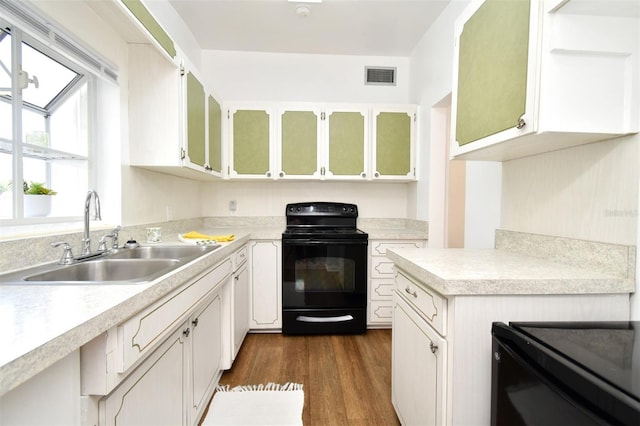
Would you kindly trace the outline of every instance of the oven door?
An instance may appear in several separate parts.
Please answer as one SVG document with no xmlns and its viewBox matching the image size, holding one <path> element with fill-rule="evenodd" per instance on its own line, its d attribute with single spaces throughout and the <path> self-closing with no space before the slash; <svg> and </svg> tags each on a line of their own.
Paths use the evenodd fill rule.
<svg viewBox="0 0 640 426">
<path fill-rule="evenodd" d="M 367 273 L 367 239 L 283 239 L 282 266 L 283 285 L 282 290 L 283 309 L 306 309 L 327 308 L 366 307 Z"/>
</svg>

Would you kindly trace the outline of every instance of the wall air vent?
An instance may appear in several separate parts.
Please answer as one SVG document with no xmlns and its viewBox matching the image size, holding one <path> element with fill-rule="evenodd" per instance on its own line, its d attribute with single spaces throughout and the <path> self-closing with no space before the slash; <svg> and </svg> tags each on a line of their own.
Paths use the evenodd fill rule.
<svg viewBox="0 0 640 426">
<path fill-rule="evenodd" d="M 396 67 L 371 67 L 365 66 L 365 84 L 370 85 L 375 85 L 396 86 Z"/>
</svg>

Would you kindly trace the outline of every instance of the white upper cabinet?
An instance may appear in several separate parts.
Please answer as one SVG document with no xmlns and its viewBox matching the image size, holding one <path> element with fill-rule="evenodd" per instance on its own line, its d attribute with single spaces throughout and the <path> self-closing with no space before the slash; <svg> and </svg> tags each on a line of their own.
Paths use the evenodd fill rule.
<svg viewBox="0 0 640 426">
<path fill-rule="evenodd" d="M 417 108 L 414 104 L 404 106 L 380 106 L 372 109 L 372 138 L 371 148 L 373 175 L 373 179 L 380 180 L 416 180 L 415 147 L 417 124 Z"/>
<path fill-rule="evenodd" d="M 232 102 L 224 105 L 227 116 L 225 129 L 228 167 L 227 178 L 237 178 L 364 181 L 387 179 L 401 181 L 415 180 L 416 105 L 389 106 L 385 105 L 299 103 L 242 103 Z"/>
<path fill-rule="evenodd" d="M 129 96 L 130 164 L 170 174 L 204 180 L 221 176 L 220 153 L 221 148 L 220 109 L 219 104 L 203 85 L 197 71 L 184 60 L 178 65 L 171 64 L 162 57 L 154 47 L 142 44 L 131 44 L 129 48 Z"/>
<path fill-rule="evenodd" d="M 619 13 L 608 2 L 572 0 L 527 0 L 507 2 L 498 0 L 477 0 L 470 5 L 456 22 L 451 129 L 451 154 L 454 158 L 502 161 L 555 150 L 638 132 L 639 110 L 638 15 Z"/>
</svg>

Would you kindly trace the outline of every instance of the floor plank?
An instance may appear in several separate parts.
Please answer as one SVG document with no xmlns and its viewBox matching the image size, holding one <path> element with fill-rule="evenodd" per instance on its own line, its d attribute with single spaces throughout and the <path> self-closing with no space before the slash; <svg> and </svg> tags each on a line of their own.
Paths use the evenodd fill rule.
<svg viewBox="0 0 640 426">
<path fill-rule="evenodd" d="M 369 330 L 366 334 L 354 335 L 287 336 L 280 334 L 248 334 L 232 368 L 224 373 L 219 385 L 248 385 L 274 382 L 282 384 L 288 382 L 302 383 L 305 394 L 303 421 L 304 425 L 399 425 L 391 400 L 391 330 Z"/>
</svg>

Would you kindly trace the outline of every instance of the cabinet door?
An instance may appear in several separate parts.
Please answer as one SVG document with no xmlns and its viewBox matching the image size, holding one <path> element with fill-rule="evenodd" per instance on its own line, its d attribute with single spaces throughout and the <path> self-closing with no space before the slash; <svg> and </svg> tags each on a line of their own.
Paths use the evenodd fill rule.
<svg viewBox="0 0 640 426">
<path fill-rule="evenodd" d="M 244 339 L 249 329 L 250 290 L 249 285 L 249 271 L 246 263 L 234 274 L 233 291 L 233 314 L 234 318 L 233 329 L 233 338 L 234 340 L 233 355 L 234 360 L 237 355 Z"/>
<path fill-rule="evenodd" d="M 414 160 L 416 107 L 392 109 L 374 109 L 372 114 L 373 132 L 372 154 L 375 179 L 393 179 L 412 180 L 416 178 Z"/>
<path fill-rule="evenodd" d="M 151 14 L 140 0 L 121 0 L 123 4 L 127 7 L 136 18 L 145 28 L 149 33 L 167 53 L 171 58 L 175 58 L 177 53 L 173 41 Z"/>
<path fill-rule="evenodd" d="M 444 417 L 445 410 L 444 405 L 446 388 L 443 381 L 445 377 L 446 343 L 425 321 L 421 319 L 403 299 L 396 294 L 393 315 L 392 354 L 392 401 L 401 423 L 412 425 L 422 424 L 427 425 L 446 424 Z"/>
<path fill-rule="evenodd" d="M 222 130 L 221 125 L 222 113 L 220 104 L 218 102 L 213 96 L 209 95 L 208 98 L 208 164 L 213 174 L 220 176 L 222 173 Z"/>
<path fill-rule="evenodd" d="M 250 325 L 251 329 L 280 329 L 282 311 L 281 292 L 281 242 L 274 240 L 263 240 L 250 243 L 251 281 L 251 308 Z"/>
<path fill-rule="evenodd" d="M 132 44 L 127 47 L 129 52 L 128 61 L 129 68 L 128 85 L 128 117 L 130 145 L 129 150 L 131 165 L 154 168 L 167 166 L 181 169 L 182 163 L 180 152 L 183 136 L 181 132 L 181 117 L 183 105 L 181 101 L 183 78 L 177 65 L 170 63 L 153 46 L 141 44 Z"/>
<path fill-rule="evenodd" d="M 278 178 L 299 178 L 320 176 L 320 151 L 321 111 L 317 108 L 289 107 L 282 107 L 279 113 L 279 136 L 280 143 L 279 148 L 280 170 L 278 174 Z"/>
<path fill-rule="evenodd" d="M 325 117 L 328 136 L 325 155 L 325 169 L 323 175 L 328 179 L 365 179 L 369 176 L 367 166 L 369 131 L 369 113 L 367 108 L 352 108 L 346 109 L 328 108 L 325 113 Z"/>
<path fill-rule="evenodd" d="M 184 367 L 186 358 L 187 346 L 183 333 L 189 325 L 185 324 L 176 331 L 138 368 L 108 396 L 101 400 L 99 406 L 101 426 L 112 425 L 124 426 L 131 425 L 180 425 L 186 423 L 184 405 L 186 376 Z"/>
<path fill-rule="evenodd" d="M 530 0 L 507 2 L 499 0 L 486 0 L 476 3 L 475 9 L 459 28 L 460 33 L 456 42 L 457 78 L 454 93 L 454 141 L 459 147 L 522 125 L 521 119 L 533 104 L 534 94 L 532 88 L 536 76 L 528 76 L 534 52 L 530 52 Z M 532 124 L 528 130 L 533 132 Z"/>
<path fill-rule="evenodd" d="M 188 161 L 200 167 L 204 167 L 206 158 L 205 145 L 205 133 L 206 128 L 205 119 L 205 112 L 206 104 L 204 87 L 190 70 L 186 75 L 186 111 L 187 149 Z"/>
<path fill-rule="evenodd" d="M 234 178 L 244 177 L 257 178 L 272 178 L 272 147 L 271 143 L 272 137 L 272 111 L 259 108 L 245 107 L 230 107 L 229 114 L 230 150 L 230 166 L 229 175 Z"/>
<path fill-rule="evenodd" d="M 203 411 L 207 404 L 219 379 L 222 343 L 221 336 L 221 298 L 219 292 L 206 301 L 203 307 L 192 317 L 190 326 L 191 352 L 192 413 L 190 424 L 197 424 Z"/>
</svg>

